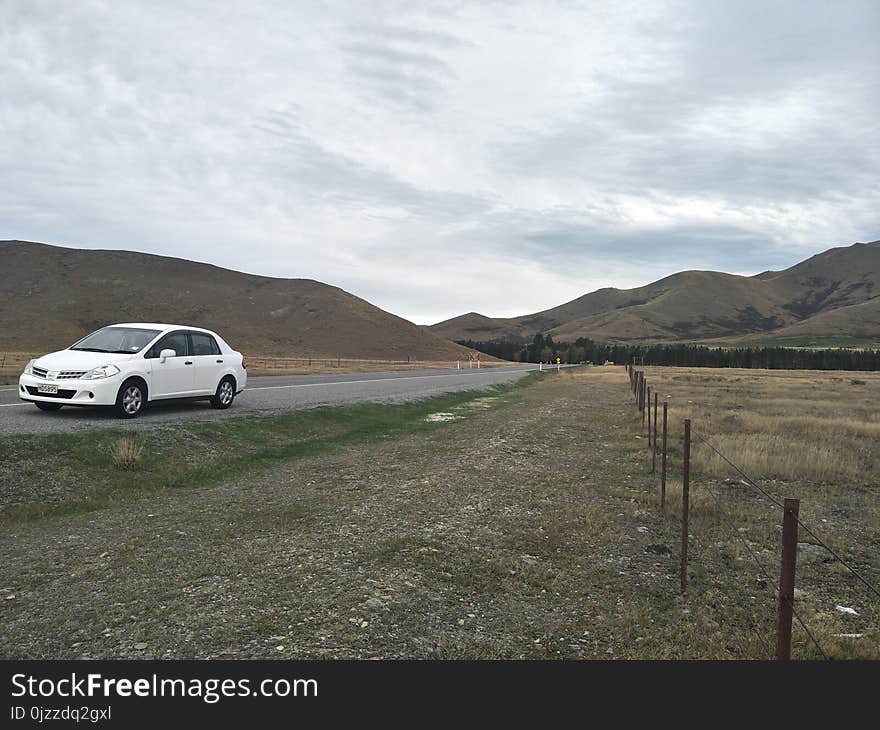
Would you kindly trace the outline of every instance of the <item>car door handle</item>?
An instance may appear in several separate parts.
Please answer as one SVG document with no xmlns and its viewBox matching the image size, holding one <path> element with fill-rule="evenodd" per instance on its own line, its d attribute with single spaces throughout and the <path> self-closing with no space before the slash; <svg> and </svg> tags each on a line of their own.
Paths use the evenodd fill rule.
<svg viewBox="0 0 880 730">
<path fill-rule="evenodd" d="M 221 364 L 224 362 L 222 359 L 218 359 L 217 361 L 216 359 L 216 363 Z"/>
<path fill-rule="evenodd" d="M 193 364 L 192 361 L 185 361 L 185 365 L 191 365 Z"/>
</svg>

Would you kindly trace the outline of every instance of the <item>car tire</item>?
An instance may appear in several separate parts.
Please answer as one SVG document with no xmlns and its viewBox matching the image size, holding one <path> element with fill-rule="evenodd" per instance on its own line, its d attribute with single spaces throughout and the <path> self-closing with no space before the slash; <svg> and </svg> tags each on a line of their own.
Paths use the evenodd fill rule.
<svg viewBox="0 0 880 730">
<path fill-rule="evenodd" d="M 217 387 L 215 394 L 211 399 L 212 406 L 217 409 L 225 409 L 231 406 L 235 397 L 235 380 L 230 376 L 225 376 L 220 382 Z"/>
<path fill-rule="evenodd" d="M 135 418 L 143 411 L 146 406 L 147 398 L 147 393 L 145 385 L 140 380 L 130 380 L 123 383 L 118 394 L 115 407 L 117 414 L 120 418 L 128 419 Z"/>
<path fill-rule="evenodd" d="M 41 410 L 46 411 L 57 411 L 61 409 L 63 404 L 57 403 L 52 403 L 35 401 L 35 405 Z"/>
</svg>

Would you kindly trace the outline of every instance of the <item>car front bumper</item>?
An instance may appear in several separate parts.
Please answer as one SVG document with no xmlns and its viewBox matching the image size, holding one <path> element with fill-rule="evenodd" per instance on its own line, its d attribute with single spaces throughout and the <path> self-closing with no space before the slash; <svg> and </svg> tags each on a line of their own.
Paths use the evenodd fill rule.
<svg viewBox="0 0 880 730">
<path fill-rule="evenodd" d="M 19 399 L 30 402 L 42 402 L 75 405 L 115 405 L 119 388 L 122 381 L 119 375 L 95 380 L 51 380 L 37 377 L 27 374 L 21 374 L 19 381 Z M 38 393 L 38 388 L 42 385 L 56 386 L 58 390 L 57 394 Z"/>
</svg>

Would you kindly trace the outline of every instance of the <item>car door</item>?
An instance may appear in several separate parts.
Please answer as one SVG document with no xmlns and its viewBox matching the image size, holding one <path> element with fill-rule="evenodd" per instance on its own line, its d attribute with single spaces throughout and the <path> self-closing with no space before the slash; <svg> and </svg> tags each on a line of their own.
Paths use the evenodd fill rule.
<svg viewBox="0 0 880 730">
<path fill-rule="evenodd" d="M 217 388 L 224 365 L 224 360 L 219 347 L 214 338 L 206 333 L 191 331 L 190 336 L 191 352 L 195 370 L 195 390 L 200 394 L 214 394 Z"/>
<path fill-rule="evenodd" d="M 195 387 L 195 373 L 194 362 L 190 352 L 189 338 L 185 331 L 170 333 L 157 342 L 145 356 L 151 360 L 151 373 L 150 394 L 151 399 L 182 397 L 193 395 Z M 163 363 L 159 354 L 165 349 L 175 350 L 175 356 L 166 358 Z"/>
</svg>

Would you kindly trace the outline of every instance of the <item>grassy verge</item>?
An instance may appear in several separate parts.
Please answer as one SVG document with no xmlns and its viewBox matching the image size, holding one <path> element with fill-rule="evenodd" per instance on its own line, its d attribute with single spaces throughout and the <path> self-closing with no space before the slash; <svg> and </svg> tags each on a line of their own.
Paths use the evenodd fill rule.
<svg viewBox="0 0 880 730">
<path fill-rule="evenodd" d="M 427 432 L 478 412 L 471 406 L 489 394 L 498 405 L 515 399 L 517 391 L 537 379 L 532 373 L 516 383 L 478 391 L 457 392 L 403 404 L 381 404 L 369 403 L 289 412 L 277 415 L 233 417 L 217 421 L 184 423 L 153 429 L 133 436 L 122 429 L 87 430 L 53 435 L 31 435 L 8 438 L 0 442 L 0 525 L 101 509 L 159 492 L 216 483 L 244 475 L 253 475 L 276 465 L 329 452 L 351 445 L 394 439 L 405 433 Z M 136 459 L 119 460 L 120 450 L 140 454 Z M 436 413 L 446 414 L 439 418 L 425 419 Z"/>
</svg>

